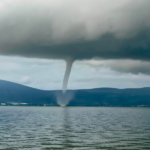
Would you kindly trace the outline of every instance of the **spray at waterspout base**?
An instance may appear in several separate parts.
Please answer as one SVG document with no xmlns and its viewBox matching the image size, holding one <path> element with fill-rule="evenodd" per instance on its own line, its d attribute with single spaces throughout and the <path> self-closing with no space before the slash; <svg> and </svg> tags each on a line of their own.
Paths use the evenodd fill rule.
<svg viewBox="0 0 150 150">
<path fill-rule="evenodd" d="M 65 93 L 64 94 L 60 91 L 56 92 L 55 94 L 57 102 L 57 104 L 64 107 L 69 104 L 69 102 L 73 99 L 74 95 L 74 92 L 72 91 L 68 91 Z"/>
</svg>

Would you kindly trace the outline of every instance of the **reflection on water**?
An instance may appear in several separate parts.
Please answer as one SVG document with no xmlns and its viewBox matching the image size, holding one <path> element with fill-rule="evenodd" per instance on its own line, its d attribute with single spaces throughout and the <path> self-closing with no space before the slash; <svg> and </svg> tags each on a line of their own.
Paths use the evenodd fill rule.
<svg viewBox="0 0 150 150">
<path fill-rule="evenodd" d="M 143 149 L 145 150 L 150 149 L 150 108 L 102 108 L 62 107 L 0 107 L 0 149 L 7 150 L 53 150 L 57 149 L 72 150 L 94 150 L 99 149 L 103 150 L 110 149 L 119 150 L 121 149 L 126 150 L 130 150 L 134 149 L 139 150 Z"/>
</svg>

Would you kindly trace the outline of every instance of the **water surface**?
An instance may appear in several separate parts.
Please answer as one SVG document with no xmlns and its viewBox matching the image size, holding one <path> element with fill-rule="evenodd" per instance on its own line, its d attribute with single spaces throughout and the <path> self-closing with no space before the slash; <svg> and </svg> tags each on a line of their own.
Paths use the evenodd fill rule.
<svg viewBox="0 0 150 150">
<path fill-rule="evenodd" d="M 108 149 L 117 150 L 123 149 L 124 150 L 145 150 L 150 149 L 150 108 L 120 108 L 82 107 L 0 107 L 0 149 L 5 150 L 53 150 L 57 149 L 72 150 L 104 150 Z"/>
</svg>

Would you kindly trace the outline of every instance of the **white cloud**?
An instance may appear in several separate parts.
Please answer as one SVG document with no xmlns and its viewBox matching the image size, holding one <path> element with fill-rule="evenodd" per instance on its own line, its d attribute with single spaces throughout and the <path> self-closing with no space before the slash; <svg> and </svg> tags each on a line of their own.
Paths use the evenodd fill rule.
<svg viewBox="0 0 150 150">
<path fill-rule="evenodd" d="M 18 81 L 18 83 L 26 85 L 29 85 L 33 83 L 34 82 L 33 78 L 32 78 L 28 76 L 23 76 L 25 77 L 21 77 Z"/>
</svg>

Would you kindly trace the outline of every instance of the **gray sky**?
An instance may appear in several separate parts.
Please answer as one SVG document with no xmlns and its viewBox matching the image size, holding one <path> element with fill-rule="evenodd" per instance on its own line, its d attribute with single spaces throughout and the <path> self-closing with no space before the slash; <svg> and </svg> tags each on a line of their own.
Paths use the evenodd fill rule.
<svg viewBox="0 0 150 150">
<path fill-rule="evenodd" d="M 0 79 L 14 82 L 40 89 L 48 90 L 61 89 L 62 85 L 63 77 L 65 69 L 65 61 L 61 60 L 54 60 L 34 59 L 30 59 L 18 57 L 7 57 L 1 56 L 0 59 Z M 104 87 L 127 88 L 150 87 L 150 76 L 139 73 L 138 74 L 128 73 L 130 72 L 124 73 L 112 70 L 109 66 L 110 62 L 108 63 L 102 61 L 96 60 L 92 60 L 88 61 L 76 61 L 73 66 L 68 87 L 70 89 L 94 88 L 99 87 Z M 108 66 L 103 66 L 103 62 L 106 65 Z"/>
<path fill-rule="evenodd" d="M 150 0 L 75 0 L 0 0 L 0 76 L 1 79 L 7 80 L 42 89 L 61 89 L 65 70 L 65 60 L 74 60 L 72 71 L 68 88 L 71 89 L 90 88 L 101 87 L 115 87 L 119 88 L 136 87 L 142 87 L 149 86 L 150 64 Z M 69 76 L 69 68 L 66 75 Z M 65 83 L 67 83 L 68 78 L 66 78 Z"/>
</svg>

